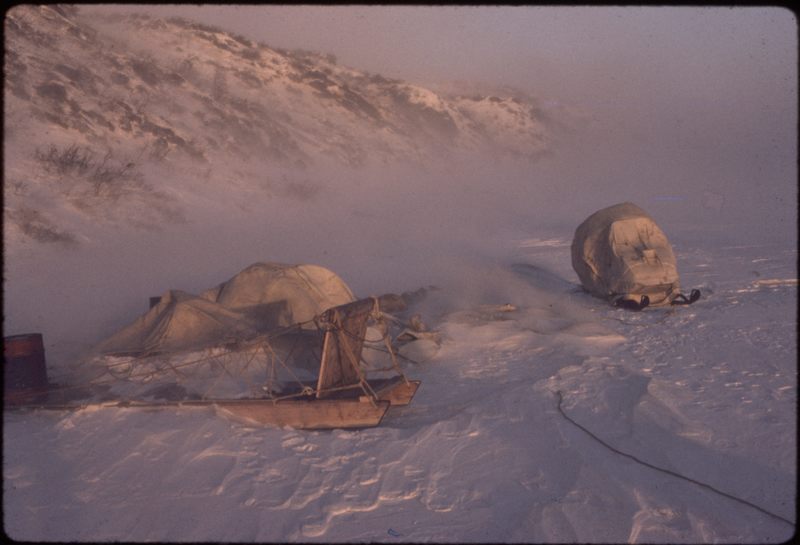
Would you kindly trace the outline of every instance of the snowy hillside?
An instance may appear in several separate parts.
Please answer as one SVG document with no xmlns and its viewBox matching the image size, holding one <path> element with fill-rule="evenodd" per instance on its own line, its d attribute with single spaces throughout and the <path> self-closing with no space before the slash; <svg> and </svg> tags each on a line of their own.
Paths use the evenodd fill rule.
<svg viewBox="0 0 800 545">
<path fill-rule="evenodd" d="M 150 227 L 177 221 L 185 212 L 185 197 L 175 193 L 198 193 L 203 182 L 224 182 L 295 198 L 305 199 L 318 189 L 312 184 L 278 179 L 283 168 L 304 171 L 317 168 L 430 162 L 451 154 L 483 152 L 532 160 L 548 151 L 549 135 L 536 100 L 525 96 L 446 96 L 413 84 L 340 66 L 332 55 L 274 49 L 218 29 L 176 18 L 82 16 L 73 8 L 53 6 L 18 6 L 9 12 L 5 23 L 7 44 L 5 73 L 6 205 L 12 243 L 21 237 L 42 242 L 76 243 L 89 234 L 82 216 L 113 223 L 122 218 L 135 225 Z M 53 215 L 52 199 L 67 201 L 72 209 Z M 174 178 L 193 179 L 186 187 Z M 226 165 L 233 160 L 239 165 L 233 170 Z"/>
</svg>

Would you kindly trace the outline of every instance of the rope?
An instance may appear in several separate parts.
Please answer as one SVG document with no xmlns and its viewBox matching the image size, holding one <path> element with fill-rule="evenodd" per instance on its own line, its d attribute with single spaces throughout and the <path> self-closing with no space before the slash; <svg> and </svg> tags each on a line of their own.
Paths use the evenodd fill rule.
<svg viewBox="0 0 800 545">
<path fill-rule="evenodd" d="M 231 359 L 232 353 L 230 352 L 226 352 L 215 357 L 214 361 L 222 370 L 224 374 L 218 374 L 210 387 L 206 390 L 202 396 L 203 399 L 207 399 L 209 394 L 216 386 L 221 378 L 225 375 L 232 379 L 236 378 L 229 370 L 224 361 L 224 360 Z M 252 351 L 249 356 L 245 361 L 244 365 L 237 374 L 237 376 L 243 376 L 251 393 L 255 392 L 256 390 L 251 380 L 250 380 L 245 372 L 256 357 L 260 348 L 262 348 L 258 344 Z M 228 362 L 232 363 L 236 362 Z"/>
<path fill-rule="evenodd" d="M 299 386 L 303 387 L 305 386 L 303 383 L 285 362 L 277 354 L 269 343 L 266 343 L 261 347 L 265 346 L 269 348 L 269 351 L 272 357 L 271 361 L 273 366 L 276 359 L 281 365 L 292 377 Z M 266 349 L 264 349 L 264 350 L 266 354 Z"/>
<path fill-rule="evenodd" d="M 247 371 L 250 365 L 256 358 L 260 349 L 263 353 L 263 347 L 258 347 L 254 352 L 251 358 L 247 360 L 243 367 L 239 373 L 243 376 L 250 390 L 251 394 L 255 396 L 259 390 L 250 379 L 248 375 Z M 267 357 L 266 353 L 264 353 L 266 362 Z"/>
<path fill-rule="evenodd" d="M 377 395 L 367 381 L 364 373 L 360 365 L 361 355 L 356 356 L 347 342 L 345 342 L 346 336 L 358 341 L 360 349 L 363 350 L 363 344 L 366 338 L 360 338 L 343 327 L 342 320 L 340 315 L 337 309 L 333 309 L 327 324 L 328 328 L 327 335 L 336 335 L 340 365 L 343 365 L 342 358 L 342 352 L 356 373 L 359 380 L 358 384 L 373 406 L 376 406 Z M 370 317 L 379 310 L 377 298 L 373 298 L 373 307 L 370 313 Z"/>
<path fill-rule="evenodd" d="M 773 513 L 755 504 L 719 490 L 709 485 L 691 478 L 667 469 L 656 466 L 640 459 L 632 455 L 619 450 L 607 443 L 592 432 L 568 416 L 564 411 L 562 407 L 563 398 L 561 391 L 557 391 L 556 394 L 558 398 L 557 408 L 560 414 L 567 420 L 608 449 L 617 454 L 632 460 L 641 465 L 666 474 L 689 482 L 711 491 L 717 494 L 752 508 L 762 513 L 795 527 L 795 523 L 783 517 Z"/>
<path fill-rule="evenodd" d="M 201 396 L 201 399 L 208 399 L 208 395 L 216 386 L 219 381 L 222 377 L 223 376 L 222 374 L 218 374 L 211 384 Z M 225 370 L 225 366 L 220 363 L 220 367 L 221 365 L 224 371 Z"/>
<path fill-rule="evenodd" d="M 362 345 L 365 350 L 374 349 L 389 354 L 391 359 L 392 365 L 391 369 L 381 369 L 372 371 L 394 370 L 403 378 L 406 384 L 411 384 L 403 372 L 400 367 L 390 341 L 389 327 L 386 323 L 386 318 L 389 318 L 398 323 L 402 323 L 395 318 L 382 312 L 379 307 L 379 299 L 373 296 L 374 305 L 371 316 L 376 324 L 382 326 L 382 334 L 381 339 L 386 347 L 386 351 L 373 346 L 363 346 L 367 338 L 361 339 Z M 361 359 L 366 365 L 367 362 L 363 359 L 363 351 Z M 408 358 L 403 358 L 409 361 L 416 363 Z M 398 354 L 402 358 L 403 356 Z"/>
<path fill-rule="evenodd" d="M 374 322 L 384 327 L 383 328 L 383 332 L 382 339 L 390 356 L 393 368 L 403 379 L 408 386 L 410 383 L 408 379 L 402 371 L 392 348 L 389 336 L 389 328 L 384 320 L 384 316 L 379 307 L 379 303 L 377 298 L 373 297 L 374 302 L 373 315 Z M 363 351 L 362 354 L 362 361 L 366 362 L 363 358 Z"/>
</svg>

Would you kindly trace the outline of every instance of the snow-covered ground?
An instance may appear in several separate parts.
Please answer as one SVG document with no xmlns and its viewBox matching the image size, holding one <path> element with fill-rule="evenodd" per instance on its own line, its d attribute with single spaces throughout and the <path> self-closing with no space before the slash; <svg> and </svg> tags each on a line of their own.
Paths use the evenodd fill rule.
<svg viewBox="0 0 800 545">
<path fill-rule="evenodd" d="M 519 237 L 503 257 L 471 278 L 496 287 L 464 305 L 444 287 L 423 303 L 428 321 L 444 334 L 445 343 L 433 359 L 404 367 L 423 384 L 410 406 L 392 409 L 380 427 L 355 431 L 309 431 L 249 427 L 196 407 L 155 411 L 112 409 L 4 414 L 3 503 L 5 532 L 17 540 L 125 541 L 638 542 L 782 542 L 793 536 L 796 504 L 797 308 L 797 249 L 793 242 L 734 246 L 699 238 L 689 228 L 672 236 L 685 289 L 699 287 L 704 297 L 693 306 L 632 312 L 613 309 L 579 291 L 568 260 L 571 232 L 556 230 Z M 614 452 L 566 419 L 564 414 L 618 450 L 751 503 L 773 515 Z"/>
<path fill-rule="evenodd" d="M 394 38 L 365 32 L 366 51 L 391 45 L 395 62 L 412 58 L 404 44 L 436 43 L 419 51 L 445 65 L 440 81 L 467 79 L 458 66 L 504 68 L 503 78 L 490 70 L 476 88 L 521 85 L 524 93 L 469 92 L 454 82 L 452 92 L 350 68 L 330 56 L 277 49 L 257 42 L 270 34 L 241 36 L 186 20 L 94 18 L 113 8 L 19 6 L 9 12 L 4 122 L 4 335 L 42 332 L 51 382 L 79 383 L 83 353 L 146 311 L 148 299 L 172 288 L 198 293 L 258 261 L 319 264 L 339 274 L 358 297 L 436 286 L 416 309 L 444 341 L 433 357 L 403 366 L 422 385 L 410 406 L 393 408 L 377 429 L 321 431 L 249 427 L 205 408 L 149 410 L 116 408 L 3 413 L 3 525 L 10 538 L 29 541 L 616 542 L 782 542 L 794 535 L 797 481 L 797 43 L 793 13 L 775 9 L 582 10 L 481 8 L 439 11 L 441 26 L 417 42 L 429 14 L 423 7 L 389 17 Z M 630 200 L 650 213 L 673 243 L 684 291 L 699 287 L 704 296 L 692 306 L 629 312 L 581 293 L 569 259 L 573 231 L 592 211 Z M 301 6 L 295 15 L 303 28 L 320 7 Z M 464 31 L 464 48 L 447 38 L 446 29 Z M 252 18 L 259 27 L 275 20 L 265 10 Z M 493 51 L 495 60 L 482 62 L 473 53 Z M 377 55 L 374 62 L 391 69 L 392 59 Z M 402 39 L 402 28 L 412 28 L 415 40 Z"/>
</svg>

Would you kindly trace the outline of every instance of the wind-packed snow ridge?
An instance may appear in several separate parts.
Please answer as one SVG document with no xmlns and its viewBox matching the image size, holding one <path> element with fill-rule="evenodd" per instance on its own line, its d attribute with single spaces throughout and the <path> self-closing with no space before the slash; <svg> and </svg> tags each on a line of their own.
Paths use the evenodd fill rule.
<svg viewBox="0 0 800 545">
<path fill-rule="evenodd" d="M 632 460 L 641 465 L 666 474 L 686 481 L 709 490 L 717 494 L 737 502 L 748 506 L 766 515 L 783 522 L 795 528 L 795 523 L 781 516 L 771 512 L 753 503 L 717 489 L 712 486 L 681 474 L 649 463 L 635 456 L 622 451 L 609 444 L 587 428 L 576 421 L 568 415 L 567 415 L 562 406 L 563 400 L 563 395 L 560 390 L 555 392 L 557 399 L 557 409 L 562 416 L 593 439 L 614 453 Z"/>
</svg>

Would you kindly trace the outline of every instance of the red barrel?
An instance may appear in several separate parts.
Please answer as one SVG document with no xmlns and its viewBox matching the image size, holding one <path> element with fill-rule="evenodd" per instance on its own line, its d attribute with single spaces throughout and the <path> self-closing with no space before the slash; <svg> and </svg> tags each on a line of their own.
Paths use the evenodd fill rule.
<svg viewBox="0 0 800 545">
<path fill-rule="evenodd" d="M 40 401 L 46 398 L 48 387 L 43 339 L 41 334 L 35 333 L 4 337 L 4 400 L 6 404 L 20 404 Z"/>
</svg>

